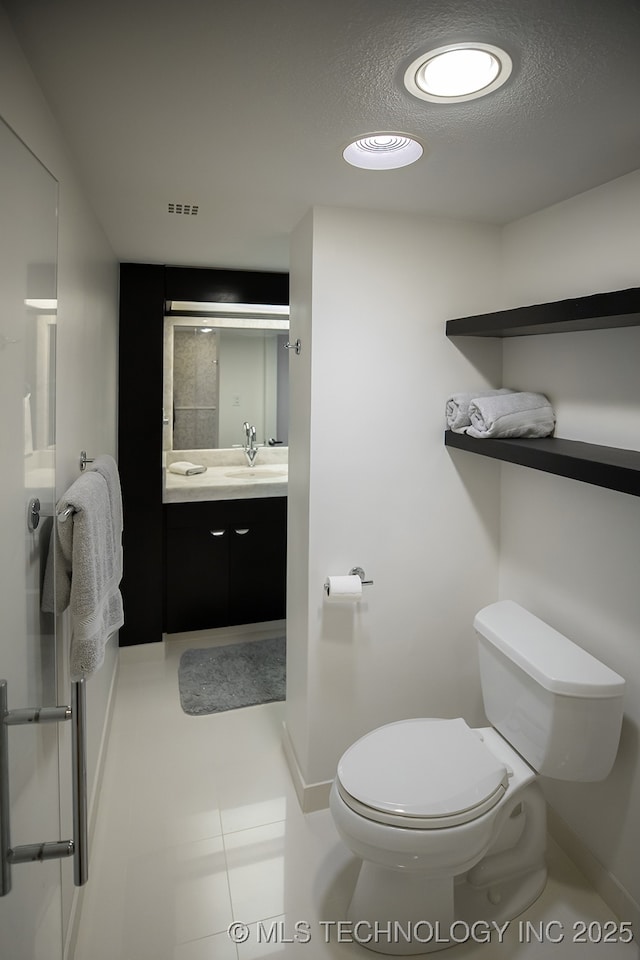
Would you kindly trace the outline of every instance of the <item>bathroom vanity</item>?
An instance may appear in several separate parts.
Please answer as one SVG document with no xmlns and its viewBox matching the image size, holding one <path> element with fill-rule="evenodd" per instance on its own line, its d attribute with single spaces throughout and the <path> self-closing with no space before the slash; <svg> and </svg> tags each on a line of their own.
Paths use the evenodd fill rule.
<svg viewBox="0 0 640 960">
<path fill-rule="evenodd" d="M 164 394 L 164 358 L 165 318 L 169 302 L 180 301 L 287 305 L 289 301 L 289 279 L 286 273 L 181 267 L 157 264 L 123 263 L 120 268 L 119 392 L 118 461 L 122 486 L 124 517 L 124 576 L 121 586 L 125 610 L 125 624 L 120 633 L 120 646 L 159 641 L 168 628 L 165 622 L 167 608 L 175 610 L 183 590 L 216 590 L 217 579 L 234 574 L 238 551 L 227 543 L 229 574 L 213 566 L 210 557 L 201 561 L 201 543 L 185 542 L 178 530 L 195 529 L 201 520 L 212 529 L 221 521 L 258 524 L 263 532 L 280 510 L 279 543 L 286 537 L 286 476 L 267 480 L 220 477 L 217 486 L 200 481 L 169 490 L 159 464 L 160 451 L 166 450 L 167 417 L 171 417 Z M 253 555 L 246 559 L 242 583 L 248 602 L 244 606 L 247 621 L 261 619 L 266 609 L 252 605 L 261 578 L 271 576 L 270 567 L 276 567 L 276 531 L 270 530 L 265 565 L 249 587 L 247 570 L 263 548 L 251 541 Z M 238 505 L 251 500 L 275 500 L 281 497 L 281 505 L 261 503 L 251 516 L 219 515 L 224 499 Z M 238 439 L 229 442 L 240 442 L 242 422 L 247 417 L 241 408 L 236 408 Z M 193 585 L 185 584 L 181 569 L 192 563 Z M 227 617 L 236 616 L 228 587 Z M 266 463 L 266 449 L 258 455 L 257 464 Z M 167 585 L 172 599 L 160 600 Z M 215 577 L 203 574 L 203 569 L 216 569 Z M 243 453 L 239 452 L 238 466 L 243 467 Z M 170 629 L 194 629 L 182 625 Z M 284 572 L 280 589 L 284 595 Z M 234 585 L 242 582 L 233 575 Z"/>
<path fill-rule="evenodd" d="M 249 466 L 242 450 L 193 450 L 165 452 L 164 489 L 165 572 L 164 581 L 164 632 L 171 633 L 282 619 L 286 616 L 286 569 L 288 450 L 282 447 L 260 448 L 255 463 Z M 176 460 L 186 460 L 206 467 L 205 471 L 191 476 L 183 476 L 172 472 L 169 465 Z"/>
<path fill-rule="evenodd" d="M 287 497 L 267 497 L 165 503 L 165 632 L 170 633 L 281 619 L 285 618 L 286 584 L 286 543 Z"/>
<path fill-rule="evenodd" d="M 172 633 L 283 619 L 286 615 L 286 570 L 288 447 L 259 446 L 254 462 L 249 464 L 244 449 L 219 449 L 167 450 L 163 455 L 164 568 L 164 597 L 163 632 Z M 175 474 L 170 467 L 176 461 L 187 461 L 205 470 L 192 475 Z"/>
</svg>

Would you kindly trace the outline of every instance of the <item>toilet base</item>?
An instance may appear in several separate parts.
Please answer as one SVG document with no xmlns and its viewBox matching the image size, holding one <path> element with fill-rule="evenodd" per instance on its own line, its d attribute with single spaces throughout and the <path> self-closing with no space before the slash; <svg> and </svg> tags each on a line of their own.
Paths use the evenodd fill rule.
<svg viewBox="0 0 640 960">
<path fill-rule="evenodd" d="M 547 872 L 544 863 L 521 876 L 482 887 L 473 886 L 464 878 L 419 878 L 414 872 L 401 872 L 364 861 L 362 865 L 348 912 L 353 939 L 373 952 L 393 956 L 408 956 L 435 952 L 470 941 L 481 943 L 496 942 L 500 936 L 497 928 L 521 914 L 540 896 L 546 884 Z"/>
</svg>

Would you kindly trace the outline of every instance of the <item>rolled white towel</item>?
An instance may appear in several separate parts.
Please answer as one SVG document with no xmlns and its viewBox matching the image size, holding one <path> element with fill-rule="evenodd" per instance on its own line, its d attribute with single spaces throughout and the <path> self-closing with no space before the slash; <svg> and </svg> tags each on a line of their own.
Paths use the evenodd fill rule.
<svg viewBox="0 0 640 960">
<path fill-rule="evenodd" d="M 173 473 L 184 476 L 190 476 L 206 472 L 206 466 L 192 463 L 188 461 L 177 461 L 172 463 L 168 466 L 168 470 Z"/>
<path fill-rule="evenodd" d="M 508 395 L 498 396 L 478 397 L 471 402 L 469 409 L 471 424 L 466 431 L 469 436 L 479 438 L 498 437 L 502 438 L 515 437 L 537 438 L 552 435 L 555 424 L 555 413 L 547 398 L 541 394 L 525 392 L 513 392 Z"/>
<path fill-rule="evenodd" d="M 464 433 L 470 424 L 469 411 L 469 406 L 472 401 L 479 397 L 502 395 L 515 392 L 506 388 L 460 392 L 456 392 L 449 397 L 446 403 L 446 418 L 447 428 L 457 433 Z"/>
</svg>

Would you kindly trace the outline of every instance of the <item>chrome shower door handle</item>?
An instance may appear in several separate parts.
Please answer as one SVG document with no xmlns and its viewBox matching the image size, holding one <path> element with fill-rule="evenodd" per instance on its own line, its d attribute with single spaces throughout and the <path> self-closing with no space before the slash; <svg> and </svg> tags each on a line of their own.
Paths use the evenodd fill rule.
<svg viewBox="0 0 640 960">
<path fill-rule="evenodd" d="M 85 679 L 72 682 L 71 702 L 72 740 L 72 766 L 73 832 L 74 882 L 75 886 L 83 886 L 88 880 L 88 816 L 86 722 L 86 698 Z"/>
<path fill-rule="evenodd" d="M 24 708 L 9 711 L 7 700 L 7 682 L 1 679 L 0 684 L 0 897 L 10 893 L 12 883 L 11 870 L 13 864 L 68 858 L 74 856 L 74 885 L 79 886 L 84 885 L 88 878 L 87 777 L 86 770 L 86 713 L 85 680 L 72 682 L 72 705 L 67 706 Z M 61 722 L 72 720 L 73 833 L 75 837 L 70 840 L 42 841 L 15 846 L 11 844 L 8 733 L 10 727 L 29 724 Z"/>
</svg>

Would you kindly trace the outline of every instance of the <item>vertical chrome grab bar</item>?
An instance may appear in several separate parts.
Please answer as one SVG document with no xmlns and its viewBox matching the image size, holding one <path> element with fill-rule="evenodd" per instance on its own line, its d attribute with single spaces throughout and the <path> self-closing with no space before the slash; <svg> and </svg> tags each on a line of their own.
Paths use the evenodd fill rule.
<svg viewBox="0 0 640 960">
<path fill-rule="evenodd" d="M 10 806 L 9 783 L 8 730 L 4 720 L 8 711 L 7 700 L 7 684 L 5 680 L 0 680 L 0 896 L 5 896 L 11 888 L 11 869 L 8 858 L 10 846 Z"/>
<path fill-rule="evenodd" d="M 0 680 L 0 897 L 5 896 L 11 891 L 11 868 L 13 864 L 58 859 L 74 856 L 74 885 L 79 886 L 85 884 L 88 878 L 87 772 L 86 753 L 86 708 L 85 679 L 71 683 L 72 706 L 24 708 L 13 710 L 8 709 L 6 680 Z M 73 839 L 41 842 L 11 846 L 8 730 L 9 726 L 66 721 L 72 720 L 72 749 Z"/>
<path fill-rule="evenodd" d="M 74 849 L 74 885 L 83 886 L 88 880 L 88 821 L 87 776 L 86 723 L 86 695 L 85 680 L 82 679 L 71 683 L 72 731 L 73 827 Z"/>
</svg>

